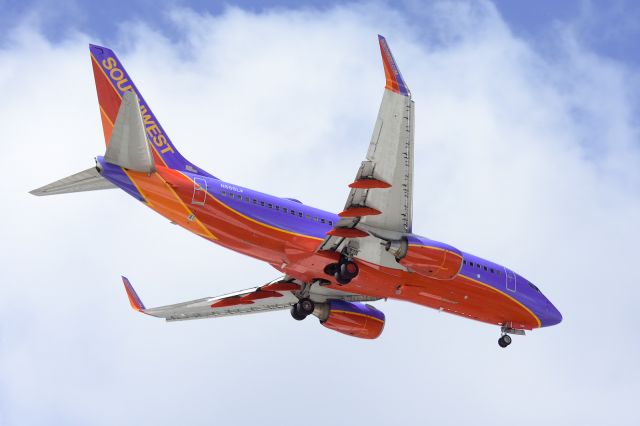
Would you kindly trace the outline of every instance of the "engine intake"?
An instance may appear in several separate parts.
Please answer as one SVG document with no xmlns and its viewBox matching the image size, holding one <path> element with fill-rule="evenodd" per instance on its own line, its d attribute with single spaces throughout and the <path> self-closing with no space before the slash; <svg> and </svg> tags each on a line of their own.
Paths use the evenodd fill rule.
<svg viewBox="0 0 640 426">
<path fill-rule="evenodd" d="M 383 330 L 385 322 L 385 314 L 368 304 L 350 302 L 339 300 L 330 300 L 323 304 L 317 304 L 314 315 L 318 316 L 322 325 L 332 330 L 354 337 L 366 339 L 374 339 L 380 336 Z"/>
</svg>

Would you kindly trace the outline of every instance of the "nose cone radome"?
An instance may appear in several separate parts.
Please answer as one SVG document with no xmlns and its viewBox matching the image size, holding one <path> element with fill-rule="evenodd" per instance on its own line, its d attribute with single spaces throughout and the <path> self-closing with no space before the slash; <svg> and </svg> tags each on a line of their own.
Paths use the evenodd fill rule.
<svg viewBox="0 0 640 426">
<path fill-rule="evenodd" d="M 554 305 L 548 300 L 545 311 L 541 319 L 542 325 L 544 327 L 552 326 L 560 323 L 563 319 L 562 315 Z"/>
</svg>

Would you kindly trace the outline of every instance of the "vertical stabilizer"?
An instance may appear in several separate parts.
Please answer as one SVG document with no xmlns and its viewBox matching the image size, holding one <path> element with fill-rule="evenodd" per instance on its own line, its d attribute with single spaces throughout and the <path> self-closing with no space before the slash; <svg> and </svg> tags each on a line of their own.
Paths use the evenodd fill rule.
<svg viewBox="0 0 640 426">
<path fill-rule="evenodd" d="M 112 135 L 121 105 L 125 93 L 130 91 L 136 94 L 145 133 L 149 141 L 150 151 L 155 165 L 169 167 L 181 171 L 185 171 L 211 177 L 214 177 L 187 160 L 180 154 L 160 124 L 157 119 L 119 60 L 113 51 L 105 47 L 90 45 L 90 51 L 92 64 L 105 140 L 108 146 L 113 139 Z"/>
</svg>

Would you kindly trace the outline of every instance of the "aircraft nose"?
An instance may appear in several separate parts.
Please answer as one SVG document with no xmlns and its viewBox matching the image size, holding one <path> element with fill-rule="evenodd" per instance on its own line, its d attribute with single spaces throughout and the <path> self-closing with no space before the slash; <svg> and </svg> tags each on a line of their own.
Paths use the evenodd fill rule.
<svg viewBox="0 0 640 426">
<path fill-rule="evenodd" d="M 545 311 L 544 317 L 543 326 L 552 326 L 560 323 L 563 319 L 562 315 L 556 307 L 549 301 L 547 301 L 547 305 Z"/>
</svg>

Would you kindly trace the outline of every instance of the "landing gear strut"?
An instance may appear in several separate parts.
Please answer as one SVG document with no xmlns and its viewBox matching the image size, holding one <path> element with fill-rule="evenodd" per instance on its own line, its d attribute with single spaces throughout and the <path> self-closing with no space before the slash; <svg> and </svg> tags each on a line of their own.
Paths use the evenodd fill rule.
<svg viewBox="0 0 640 426">
<path fill-rule="evenodd" d="M 290 311 L 293 318 L 299 321 L 304 320 L 308 315 L 312 314 L 315 308 L 315 305 L 313 301 L 307 298 L 302 298 L 297 303 L 292 306 Z"/>
<path fill-rule="evenodd" d="M 350 260 L 345 257 L 341 257 L 339 263 L 333 263 L 329 264 L 324 268 L 324 272 L 328 275 L 333 276 L 338 283 L 342 285 L 346 285 L 354 278 L 358 275 L 359 271 L 358 265 L 354 261 Z"/>
</svg>

